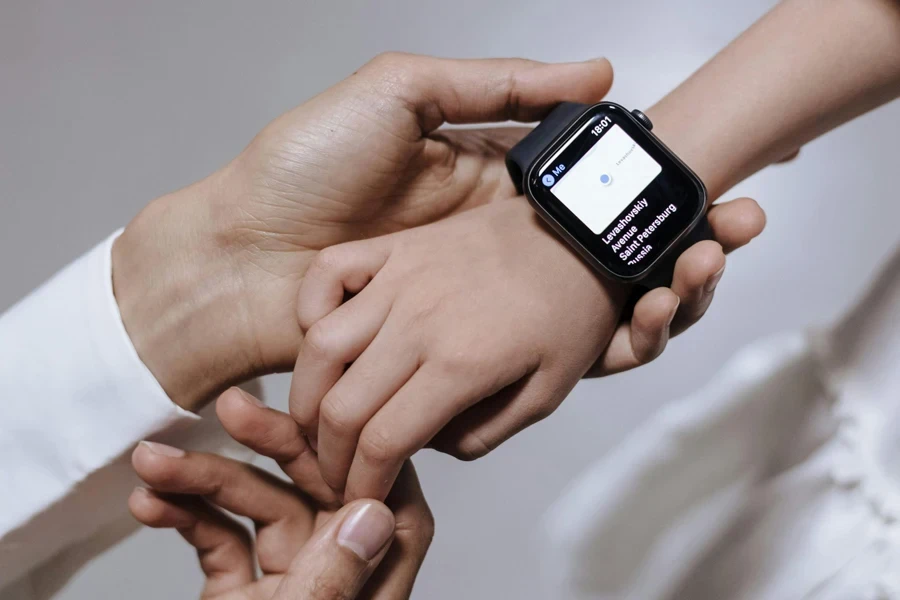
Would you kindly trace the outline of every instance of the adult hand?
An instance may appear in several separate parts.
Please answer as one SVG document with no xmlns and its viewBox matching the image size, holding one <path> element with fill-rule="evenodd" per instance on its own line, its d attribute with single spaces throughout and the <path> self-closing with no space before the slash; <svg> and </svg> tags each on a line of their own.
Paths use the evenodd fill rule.
<svg viewBox="0 0 900 600">
<path fill-rule="evenodd" d="M 505 152 L 523 133 L 508 129 L 436 131 L 444 123 L 539 119 L 562 100 L 592 102 L 603 98 L 613 79 L 607 60 L 551 65 L 524 60 L 449 60 L 397 54 L 381 55 L 345 80 L 270 123 L 234 161 L 204 181 L 152 203 L 130 224 L 115 246 L 113 256 L 114 287 L 125 325 L 142 359 L 176 402 L 191 407 L 212 397 L 226 385 L 258 374 L 291 369 L 302 337 L 295 310 L 299 282 L 317 251 L 330 245 L 422 225 L 469 207 L 514 195 L 503 161 Z"/>
<path fill-rule="evenodd" d="M 370 500 L 359 500 L 336 511 L 294 486 L 252 466 L 212 454 L 187 453 L 172 447 L 144 442 L 133 453 L 133 466 L 150 488 L 136 488 L 128 503 L 136 519 L 150 527 L 175 529 L 195 548 L 207 580 L 200 598 L 230 600 L 343 600 L 363 595 L 367 598 L 389 600 L 408 598 L 432 537 L 433 521 L 410 462 L 406 465 L 386 505 Z M 251 446 L 278 460 L 296 481 L 318 492 L 321 487 L 306 476 L 316 467 L 310 454 L 295 451 L 305 445 L 290 417 L 264 407 L 243 392 L 231 390 L 220 399 L 219 411 L 227 428 L 238 436 L 254 438 Z M 255 536 L 221 510 L 253 520 Z M 262 430 L 272 433 L 267 437 L 256 436 Z M 256 563 L 263 575 L 257 578 Z"/>
<path fill-rule="evenodd" d="M 379 235 L 425 224 L 459 211 L 516 194 L 503 166 L 506 151 L 528 131 L 521 128 L 438 130 L 442 124 L 539 119 L 561 101 L 594 102 L 601 99 L 611 85 L 612 71 L 607 60 L 551 65 L 524 60 L 450 60 L 389 53 L 375 59 L 346 80 L 272 122 L 232 163 L 203 181 L 154 202 L 128 226 L 112 251 L 114 288 L 125 325 L 141 357 L 172 398 L 187 409 L 197 407 L 230 384 L 267 372 L 290 370 L 303 337 L 295 312 L 297 292 L 305 271 L 318 250 L 342 242 Z M 698 295 L 682 292 L 637 314 L 653 327 L 665 322 L 674 302 L 680 313 L 690 312 Z M 715 275 L 717 249 L 697 253 L 693 272 L 700 273 L 681 289 Z M 620 364 L 632 364 L 627 343 Z M 649 335 L 667 336 L 660 327 Z"/>
</svg>

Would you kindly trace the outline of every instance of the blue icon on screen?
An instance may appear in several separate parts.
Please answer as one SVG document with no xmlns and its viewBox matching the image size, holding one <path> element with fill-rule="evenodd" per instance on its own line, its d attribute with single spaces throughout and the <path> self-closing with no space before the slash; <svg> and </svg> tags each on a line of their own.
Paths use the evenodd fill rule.
<svg viewBox="0 0 900 600">
<path fill-rule="evenodd" d="M 600 183 L 606 186 L 610 185 L 612 183 L 612 179 L 610 175 L 606 173 L 604 173 L 600 175 Z"/>
<path fill-rule="evenodd" d="M 549 174 L 545 174 L 542 178 L 542 182 L 546 187 L 550 187 L 554 185 L 555 181 L 555 180 L 554 176 L 548 173 Z"/>
</svg>

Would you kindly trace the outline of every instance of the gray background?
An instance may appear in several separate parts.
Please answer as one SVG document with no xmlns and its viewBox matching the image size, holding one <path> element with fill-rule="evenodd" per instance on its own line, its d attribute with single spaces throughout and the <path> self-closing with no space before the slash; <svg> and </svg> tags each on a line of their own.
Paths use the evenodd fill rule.
<svg viewBox="0 0 900 600">
<path fill-rule="evenodd" d="M 227 161 L 270 119 L 348 74 L 379 51 L 400 50 L 448 56 L 523 56 L 551 61 L 609 56 L 618 70 L 612 98 L 629 106 L 648 107 L 774 4 L 767 0 L 678 0 L 537 2 L 465 0 L 286 2 L 158 2 L 6 0 L 0 10 L 0 308 L 5 308 L 130 218 L 150 199 L 200 178 Z M 768 333 L 825 322 L 842 311 L 897 243 L 896 139 L 900 138 L 900 105 L 894 103 L 806 147 L 797 163 L 768 170 L 729 194 L 756 196 L 769 214 L 769 228 L 757 243 L 732 257 L 712 311 L 701 325 L 671 344 L 664 358 L 638 372 L 580 385 L 553 418 L 529 430 L 477 464 L 462 464 L 428 452 L 416 460 L 437 521 L 437 536 L 417 586 L 416 598 L 548 598 L 538 585 L 540 556 L 533 533 L 541 514 L 567 482 L 660 405 L 699 387 L 737 348 Z M 145 531 L 92 564 L 60 596 L 66 600 L 128 597 L 136 600 L 195 597 L 200 580 L 191 551 L 172 533 Z M 270 398 L 283 405 L 287 380 L 280 376 L 267 381 Z"/>
</svg>

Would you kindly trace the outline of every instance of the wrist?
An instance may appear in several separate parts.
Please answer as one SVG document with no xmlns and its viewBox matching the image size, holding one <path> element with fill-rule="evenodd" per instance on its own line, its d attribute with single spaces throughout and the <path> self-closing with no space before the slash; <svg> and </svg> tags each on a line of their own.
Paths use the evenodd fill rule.
<svg viewBox="0 0 900 600">
<path fill-rule="evenodd" d="M 131 222 L 112 247 L 113 287 L 124 325 L 140 357 L 172 400 L 190 411 L 199 408 L 228 386 L 251 376 L 260 366 L 247 322 L 243 290 L 234 261 L 221 241 L 227 225 L 214 199 L 214 184 L 208 179 L 154 201 Z"/>
<path fill-rule="evenodd" d="M 653 133 L 699 176 L 706 186 L 710 204 L 747 175 L 745 173 L 748 162 L 746 155 L 747 148 L 735 149 L 727 147 L 730 134 L 727 130 L 727 122 L 709 123 L 709 127 L 697 126 L 697 119 L 686 110 L 684 105 L 667 97 L 646 112 L 653 123 Z"/>
</svg>

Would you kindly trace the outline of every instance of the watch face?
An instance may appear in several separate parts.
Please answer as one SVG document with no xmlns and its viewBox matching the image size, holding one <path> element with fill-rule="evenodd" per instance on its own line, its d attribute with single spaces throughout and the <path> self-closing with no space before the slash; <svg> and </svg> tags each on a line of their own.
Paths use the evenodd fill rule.
<svg viewBox="0 0 900 600">
<path fill-rule="evenodd" d="M 705 209 L 706 193 L 701 181 L 622 107 L 609 103 L 601 103 L 591 108 L 539 158 L 530 171 L 528 183 L 531 198 L 597 263 L 615 277 L 622 279 L 638 279 L 695 223 Z"/>
</svg>

